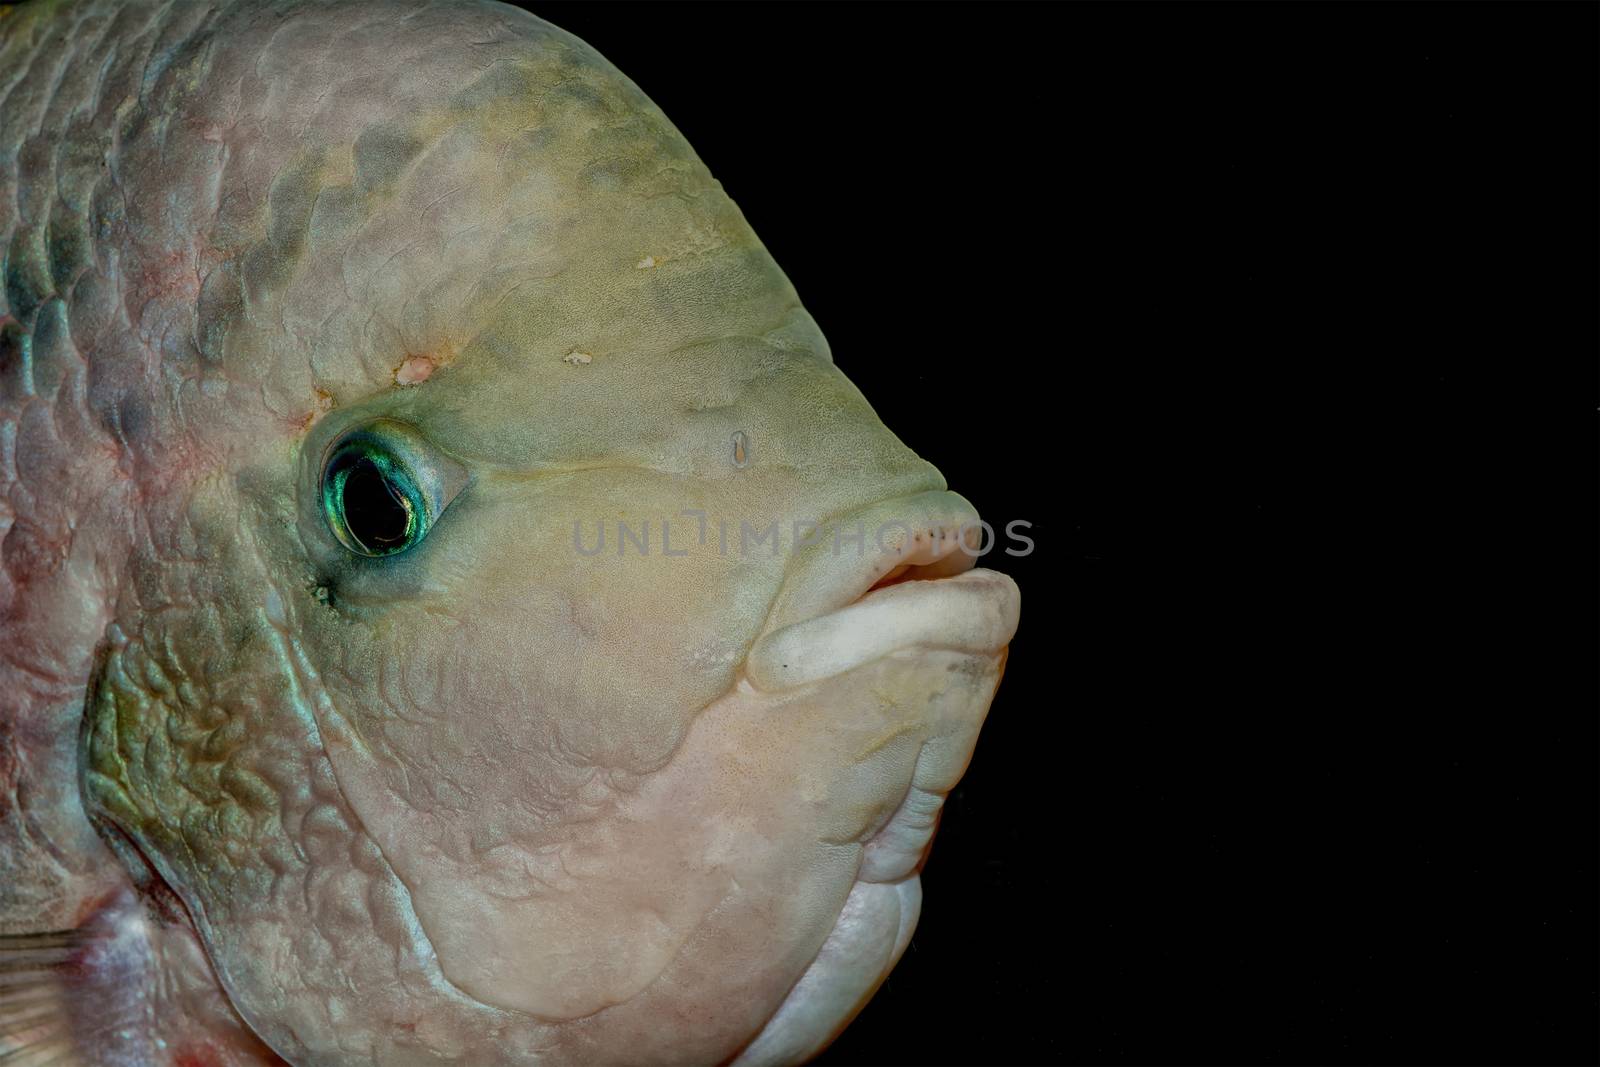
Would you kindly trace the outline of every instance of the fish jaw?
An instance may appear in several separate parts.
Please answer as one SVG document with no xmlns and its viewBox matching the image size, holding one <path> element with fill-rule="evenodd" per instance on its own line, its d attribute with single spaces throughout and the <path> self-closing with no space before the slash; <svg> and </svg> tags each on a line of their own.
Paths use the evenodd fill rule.
<svg viewBox="0 0 1600 1067">
<path fill-rule="evenodd" d="M 745 682 L 699 716 L 678 756 L 633 799 L 632 816 L 674 841 L 679 883 L 705 877 L 717 887 L 712 903 L 663 968 L 626 1003 L 605 1011 L 606 1029 L 579 1021 L 560 1028 L 578 1061 L 616 1058 L 630 1039 L 685 1051 L 689 1059 L 724 1060 L 732 1053 L 740 1064 L 798 1063 L 823 1048 L 858 1012 L 904 953 L 921 909 L 920 875 L 944 797 L 964 770 L 1003 669 L 1004 649 L 978 653 L 935 648 L 907 648 L 831 677 L 770 693 Z"/>
<path fill-rule="evenodd" d="M 829 617 L 780 633 L 791 650 L 805 638 L 832 649 L 848 638 L 868 610 L 879 620 L 895 614 L 912 642 L 827 676 L 767 692 L 745 680 L 701 712 L 666 766 L 623 787 L 541 846 L 509 842 L 483 855 L 455 853 L 424 815 L 394 801 L 369 753 L 336 723 L 323 734 L 346 796 L 411 893 L 446 978 L 468 995 L 495 1007 L 560 1022 L 659 996 L 652 987 L 676 988 L 675 968 L 705 923 L 747 912 L 764 918 L 724 941 L 724 966 L 745 985 L 752 974 L 773 975 L 777 985 L 751 1006 L 782 992 L 829 932 L 818 915 L 837 916 L 855 881 L 893 884 L 914 876 L 931 837 L 938 805 L 963 772 L 997 682 L 1016 613 L 1016 588 L 1005 576 L 983 570 L 883 589 Z M 955 639 L 944 640 L 913 621 L 930 609 L 968 608 L 981 599 L 981 613 L 1001 619 L 988 648 L 935 646 L 976 645 L 959 613 L 946 618 Z"/>
<path fill-rule="evenodd" d="M 910 783 L 892 815 L 862 840 L 856 879 L 825 941 L 762 1030 L 732 1061 L 734 1067 L 759 1067 L 800 1062 L 820 1052 L 861 1010 L 904 953 L 920 915 L 922 895 L 919 871 L 929 852 L 944 799 L 964 772 L 1004 668 L 1007 647 L 1020 618 L 1020 595 L 1010 578 L 987 570 L 973 570 L 965 524 L 952 528 L 928 527 L 926 539 L 913 536 L 883 568 L 902 583 L 874 589 L 833 612 L 769 632 L 752 650 L 752 672 L 776 688 L 814 685 L 813 678 L 846 679 L 881 655 L 911 667 L 909 676 L 928 684 L 929 731 L 918 752 Z M 954 699 L 932 686 L 941 672 L 966 676 Z"/>
<path fill-rule="evenodd" d="M 971 506 L 948 493 L 932 493 L 890 506 L 920 533 L 864 555 L 798 557 L 780 593 L 769 625 L 732 689 L 700 711 L 665 764 L 639 776 L 601 775 L 586 792 L 583 818 L 562 818 L 549 837 L 507 839 L 485 852 L 464 850 L 448 825 L 399 801 L 385 785 L 386 768 L 330 703 L 322 709 L 322 737 L 345 797 L 408 891 L 441 973 L 452 987 L 488 1008 L 548 1025 L 547 1040 L 578 1062 L 636 1059 L 645 1047 L 692 1060 L 719 1061 L 743 1049 L 749 1062 L 788 1062 L 812 1054 L 842 1029 L 887 974 L 910 938 L 920 903 L 919 871 L 943 800 L 965 768 L 1003 669 L 1006 645 L 1017 623 L 1019 596 L 1009 577 L 976 568 L 962 534 Z M 770 678 L 788 653 L 811 666 L 804 677 Z"/>
</svg>

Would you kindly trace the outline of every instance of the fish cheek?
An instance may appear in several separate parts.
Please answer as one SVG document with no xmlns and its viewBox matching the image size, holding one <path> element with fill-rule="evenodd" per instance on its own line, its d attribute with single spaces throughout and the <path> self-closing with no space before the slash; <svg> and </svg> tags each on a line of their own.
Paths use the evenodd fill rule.
<svg viewBox="0 0 1600 1067">
<path fill-rule="evenodd" d="M 204 486 L 169 542 L 146 547 L 132 565 L 133 586 L 102 649 L 82 732 L 83 796 L 91 817 L 128 837 L 182 901 L 233 1004 L 248 1023 L 282 1055 L 305 1058 L 325 1039 L 329 1003 L 349 1021 L 372 1017 L 385 985 L 394 983 L 397 931 L 409 923 L 387 868 L 346 807 L 305 707 L 309 689 L 292 667 L 296 655 L 289 621 L 299 596 L 307 608 L 328 612 L 292 585 L 305 568 L 288 543 L 275 543 L 261 532 L 287 528 L 282 516 L 264 520 L 227 485 Z M 352 967 L 364 976 L 358 992 L 340 976 Z M 290 968 L 268 966 L 266 960 L 294 961 Z"/>
<path fill-rule="evenodd" d="M 331 612 L 306 630 L 329 700 L 313 709 L 343 791 L 410 894 L 446 979 L 483 1003 L 548 1019 L 569 1019 L 629 1000 L 659 975 L 728 887 L 716 872 L 678 876 L 676 847 L 688 844 L 682 811 L 650 812 L 628 806 L 628 796 L 676 752 L 689 723 L 707 699 L 682 682 L 694 652 L 723 637 L 727 602 L 703 590 L 704 605 L 689 597 L 709 563 L 656 556 L 586 560 L 573 549 L 570 516 L 606 513 L 583 493 L 567 498 L 518 486 L 463 508 L 453 529 L 435 528 L 419 597 L 390 599 L 364 623 L 345 625 Z M 702 683 L 711 696 L 730 685 L 736 649 L 715 656 L 724 671 Z"/>
<path fill-rule="evenodd" d="M 329 700 L 314 711 L 342 791 L 405 886 L 446 978 L 481 1002 L 553 1019 L 583 1014 L 631 995 L 634 975 L 653 975 L 671 948 L 663 922 L 632 896 L 637 880 L 607 866 L 609 852 L 581 841 L 575 826 L 588 819 L 602 837 L 613 789 L 629 780 L 627 772 L 597 765 L 573 753 L 558 727 L 571 702 L 562 700 L 560 678 L 575 660 L 563 652 L 574 629 L 564 597 L 525 582 L 507 602 L 450 606 L 395 603 L 378 626 L 354 628 L 322 674 Z M 472 584 L 452 583 L 449 591 L 473 599 Z M 536 659 L 550 668 L 542 673 L 522 667 Z"/>
<path fill-rule="evenodd" d="M 253 862 L 250 853 L 279 811 L 280 787 L 247 757 L 252 731 L 270 713 L 277 681 L 268 629 L 260 615 L 261 562 L 241 533 L 234 496 L 218 478 L 200 486 L 167 542 L 144 546 L 130 563 L 132 582 L 100 649 L 83 735 L 87 796 L 100 811 L 163 858 L 191 892 L 233 886 Z"/>
</svg>

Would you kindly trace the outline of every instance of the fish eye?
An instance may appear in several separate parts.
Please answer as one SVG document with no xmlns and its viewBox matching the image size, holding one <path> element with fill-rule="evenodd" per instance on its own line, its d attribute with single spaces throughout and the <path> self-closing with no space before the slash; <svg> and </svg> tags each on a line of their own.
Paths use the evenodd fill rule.
<svg viewBox="0 0 1600 1067">
<path fill-rule="evenodd" d="M 328 448 L 323 464 L 320 496 L 323 513 L 333 535 L 349 552 L 368 557 L 392 556 L 407 551 L 422 541 L 449 500 L 445 492 L 448 479 L 442 476 L 441 460 L 413 428 L 391 420 L 378 420 L 345 433 Z"/>
</svg>

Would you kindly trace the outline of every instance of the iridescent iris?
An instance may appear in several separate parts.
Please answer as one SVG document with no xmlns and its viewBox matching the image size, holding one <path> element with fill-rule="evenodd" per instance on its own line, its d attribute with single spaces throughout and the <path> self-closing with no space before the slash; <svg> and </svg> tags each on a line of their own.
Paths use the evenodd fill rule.
<svg viewBox="0 0 1600 1067">
<path fill-rule="evenodd" d="M 398 554 L 412 548 L 425 537 L 439 510 L 438 494 L 430 488 L 424 465 L 416 461 L 413 435 L 407 427 L 381 420 L 347 433 L 329 449 L 324 465 L 321 487 L 322 508 L 331 531 L 345 548 L 362 556 L 379 557 Z"/>
</svg>

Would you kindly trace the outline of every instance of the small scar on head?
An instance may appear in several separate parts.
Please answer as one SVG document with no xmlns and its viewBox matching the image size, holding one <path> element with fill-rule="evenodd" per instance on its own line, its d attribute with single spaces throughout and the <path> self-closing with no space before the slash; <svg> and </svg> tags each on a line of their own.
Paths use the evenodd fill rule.
<svg viewBox="0 0 1600 1067">
<path fill-rule="evenodd" d="M 308 430 L 324 415 L 335 407 L 336 403 L 332 395 L 320 388 L 314 390 L 311 409 L 297 421 L 301 431 Z"/>
<path fill-rule="evenodd" d="M 396 384 L 403 386 L 417 385 L 427 380 L 434 373 L 438 363 L 433 357 L 421 355 L 408 357 L 396 370 L 394 377 Z"/>
</svg>

